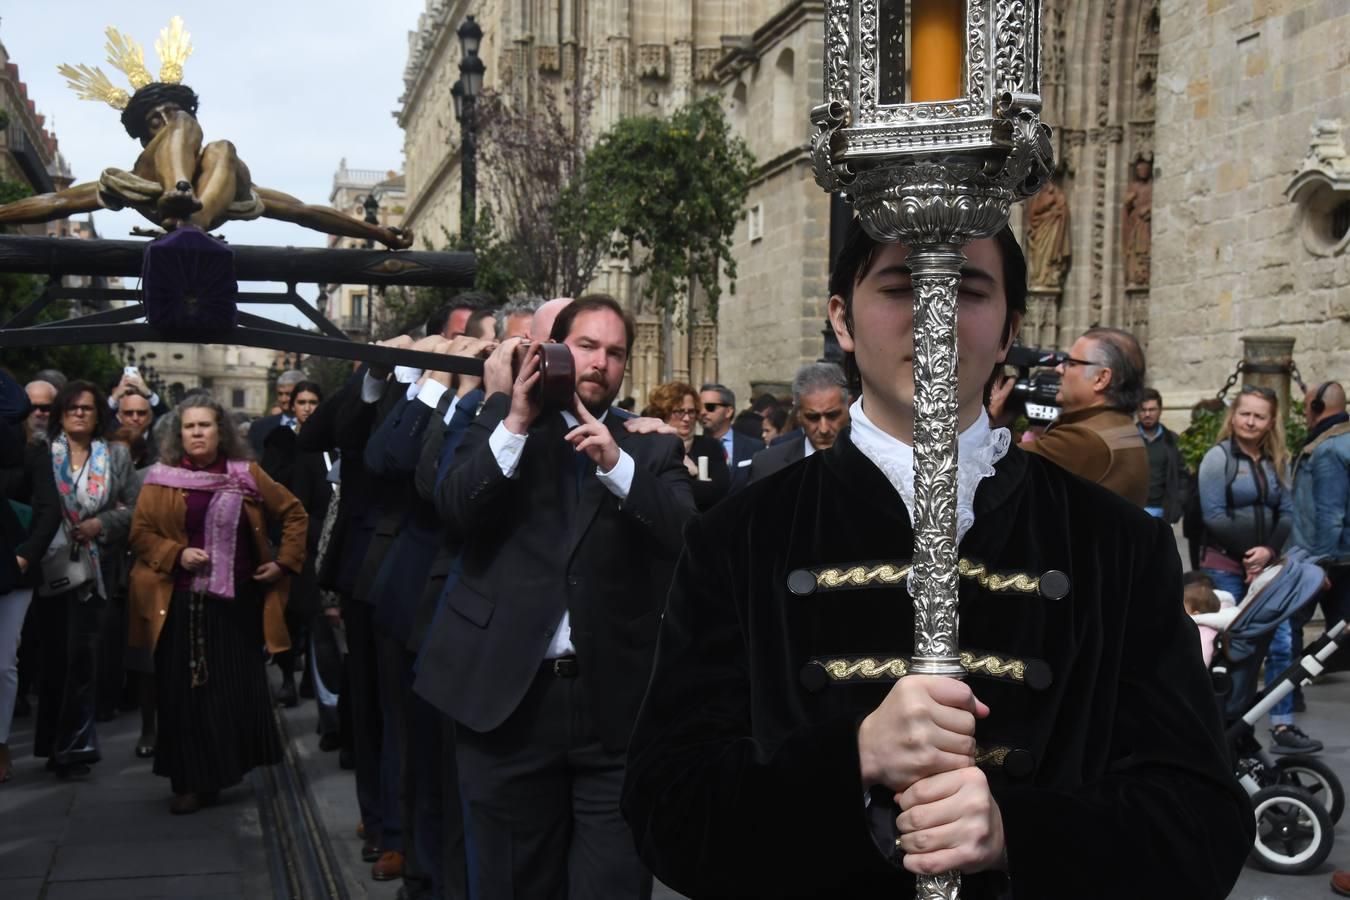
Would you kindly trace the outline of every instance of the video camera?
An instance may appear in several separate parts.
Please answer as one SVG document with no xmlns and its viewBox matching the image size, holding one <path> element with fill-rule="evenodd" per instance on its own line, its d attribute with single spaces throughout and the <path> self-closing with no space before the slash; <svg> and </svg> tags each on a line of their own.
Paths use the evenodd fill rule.
<svg viewBox="0 0 1350 900">
<path fill-rule="evenodd" d="M 1027 419 L 1034 425 L 1047 425 L 1059 417 L 1060 409 L 1056 399 L 1060 385 L 1060 376 L 1054 369 L 1069 357 L 1065 352 L 1018 346 L 1013 346 L 1008 354 L 1005 364 L 1019 370 L 1011 396 L 1022 402 Z"/>
</svg>

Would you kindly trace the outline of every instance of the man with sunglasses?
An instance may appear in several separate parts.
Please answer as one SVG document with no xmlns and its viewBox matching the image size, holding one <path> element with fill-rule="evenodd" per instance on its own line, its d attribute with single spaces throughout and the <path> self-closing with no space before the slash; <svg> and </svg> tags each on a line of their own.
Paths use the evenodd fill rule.
<svg viewBox="0 0 1350 900">
<path fill-rule="evenodd" d="M 1143 397 L 1145 364 L 1143 352 L 1134 336 L 1120 329 L 1096 327 L 1085 332 L 1071 347 L 1068 356 L 1055 368 L 1062 380 L 1056 398 L 1061 408 L 1060 416 L 1038 439 L 1023 444 L 1023 449 L 1044 457 L 1079 476 L 1104 486 L 1142 508 L 1148 500 L 1149 470 L 1147 450 L 1132 417 Z M 995 425 L 1009 426 L 1015 414 L 1005 406 L 1015 379 L 1004 377 L 992 390 L 988 410 Z"/>
<path fill-rule="evenodd" d="M 736 410 L 734 392 L 720 383 L 703 384 L 699 392 L 701 409 L 699 420 L 705 435 L 720 443 L 731 475 L 730 491 L 735 491 L 747 481 L 748 467 L 742 467 L 742 463 L 748 464 L 756 452 L 764 449 L 764 444 L 731 428 Z"/>
<path fill-rule="evenodd" d="M 52 384 L 43 380 L 34 380 L 25 386 L 32 410 L 24 423 L 28 440 L 45 440 L 54 400 L 58 389 Z"/>
</svg>

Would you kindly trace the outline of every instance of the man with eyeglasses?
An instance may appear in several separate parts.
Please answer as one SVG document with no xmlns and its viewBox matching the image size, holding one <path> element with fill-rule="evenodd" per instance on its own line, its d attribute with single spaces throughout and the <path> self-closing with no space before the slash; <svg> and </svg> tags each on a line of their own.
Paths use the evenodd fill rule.
<svg viewBox="0 0 1350 900">
<path fill-rule="evenodd" d="M 155 417 L 150 398 L 136 390 L 127 390 L 117 398 L 116 417 L 120 426 L 133 432 L 133 438 L 142 438 L 146 441 L 145 460 L 154 460 L 157 456 L 154 446 L 153 434 L 150 427 Z"/>
<path fill-rule="evenodd" d="M 700 390 L 700 402 L 701 410 L 698 416 L 704 435 L 720 443 L 727 465 L 731 472 L 730 491 L 735 491 L 747 481 L 749 462 L 757 452 L 764 449 L 763 443 L 736 431 L 731 427 L 736 411 L 734 392 L 720 383 L 703 384 Z"/>
<path fill-rule="evenodd" d="M 1149 487 L 1149 461 L 1144 442 L 1132 418 L 1143 397 L 1145 365 L 1143 352 L 1134 336 L 1121 329 L 1098 327 L 1087 330 L 1071 347 L 1068 356 L 1056 368 L 1062 381 L 1056 399 L 1061 408 L 1060 416 L 1038 439 L 1022 444 L 1023 449 L 1045 457 L 1069 471 L 1105 487 L 1141 507 L 1146 505 Z M 1015 416 L 1006 406 L 1015 379 L 1004 377 L 992 390 L 988 408 L 991 419 L 999 426 L 1008 426 Z"/>
</svg>

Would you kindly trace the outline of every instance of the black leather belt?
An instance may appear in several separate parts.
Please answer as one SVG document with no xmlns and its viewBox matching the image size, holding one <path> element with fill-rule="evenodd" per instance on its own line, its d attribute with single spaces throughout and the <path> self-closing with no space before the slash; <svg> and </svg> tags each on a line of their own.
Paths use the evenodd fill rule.
<svg viewBox="0 0 1350 900">
<path fill-rule="evenodd" d="M 573 678 L 579 676 L 579 664 L 575 655 L 543 660 L 541 668 L 542 673 L 559 678 Z"/>
</svg>

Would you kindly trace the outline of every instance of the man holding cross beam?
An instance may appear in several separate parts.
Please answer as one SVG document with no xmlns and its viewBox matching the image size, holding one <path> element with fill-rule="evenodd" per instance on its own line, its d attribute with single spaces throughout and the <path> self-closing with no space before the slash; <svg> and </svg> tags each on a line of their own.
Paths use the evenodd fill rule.
<svg viewBox="0 0 1350 900">
<path fill-rule="evenodd" d="M 1252 845 L 1251 805 L 1229 770 L 1216 700 L 1181 603 L 1180 566 L 1171 532 L 1119 497 L 1013 445 L 1006 430 L 990 428 L 983 404 L 986 384 L 1010 347 L 1026 304 L 1026 263 L 1010 230 L 968 245 L 958 298 L 959 460 L 956 494 L 962 681 L 907 674 L 915 618 L 908 584 L 913 546 L 914 294 L 905 245 L 877 243 L 854 221 L 831 278 L 830 319 L 863 387 L 848 430 L 833 447 L 744 490 L 690 525 L 662 627 L 653 678 L 630 745 L 623 805 L 644 859 L 661 880 L 691 897 L 913 897 L 915 875 L 961 871 L 961 897 L 1225 897 Z"/>
</svg>

